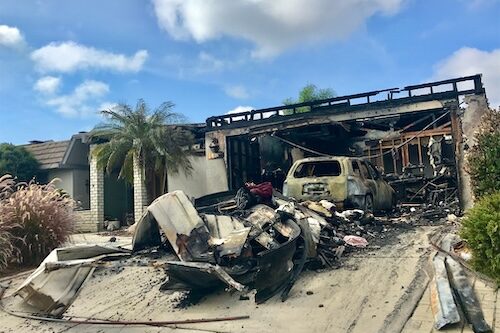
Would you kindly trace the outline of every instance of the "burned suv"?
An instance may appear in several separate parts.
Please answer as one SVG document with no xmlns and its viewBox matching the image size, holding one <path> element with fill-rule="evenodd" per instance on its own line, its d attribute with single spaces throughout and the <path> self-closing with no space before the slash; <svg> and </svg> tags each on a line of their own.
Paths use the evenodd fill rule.
<svg viewBox="0 0 500 333">
<path fill-rule="evenodd" d="M 338 156 L 339 157 L 323 157 L 307 158 L 296 161 L 290 169 L 283 186 L 283 194 L 301 200 L 316 200 L 326 199 L 334 202 L 340 207 L 353 207 L 371 211 L 376 210 L 390 210 L 395 206 L 396 198 L 394 190 L 381 176 L 378 170 L 369 162 L 358 158 Z"/>
</svg>

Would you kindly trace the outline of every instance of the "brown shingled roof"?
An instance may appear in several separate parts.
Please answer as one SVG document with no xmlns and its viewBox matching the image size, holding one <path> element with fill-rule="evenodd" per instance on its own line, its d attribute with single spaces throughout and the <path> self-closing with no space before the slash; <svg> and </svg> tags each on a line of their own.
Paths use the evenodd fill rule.
<svg viewBox="0 0 500 333">
<path fill-rule="evenodd" d="M 27 150 L 33 154 L 40 164 L 40 169 L 51 169 L 58 168 L 63 161 L 65 154 L 70 143 L 70 139 L 66 141 L 60 141 L 56 142 L 52 141 L 45 142 L 25 145 L 24 146 Z"/>
</svg>

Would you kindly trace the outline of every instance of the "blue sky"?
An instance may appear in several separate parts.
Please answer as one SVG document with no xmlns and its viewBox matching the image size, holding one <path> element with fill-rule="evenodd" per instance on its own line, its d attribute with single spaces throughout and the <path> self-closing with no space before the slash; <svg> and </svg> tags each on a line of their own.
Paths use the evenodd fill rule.
<svg viewBox="0 0 500 333">
<path fill-rule="evenodd" d="M 191 122 L 203 122 L 208 116 L 222 114 L 247 107 L 259 108 L 279 105 L 286 97 L 294 97 L 303 85 L 312 83 L 321 88 L 330 88 L 341 95 L 478 73 L 483 73 L 488 96 L 492 105 L 497 107 L 500 103 L 500 0 L 155 0 L 58 0 L 0 0 L 0 142 L 25 143 L 30 140 L 66 139 L 79 131 L 87 131 L 102 120 L 97 111 L 119 103 L 135 104 L 138 98 L 144 98 L 152 108 L 165 100 L 176 103 L 175 111 L 184 114 Z"/>
</svg>

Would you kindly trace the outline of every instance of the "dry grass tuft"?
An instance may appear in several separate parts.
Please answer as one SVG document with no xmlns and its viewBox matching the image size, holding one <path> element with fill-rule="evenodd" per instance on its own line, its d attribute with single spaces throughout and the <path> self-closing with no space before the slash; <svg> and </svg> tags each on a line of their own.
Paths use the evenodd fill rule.
<svg viewBox="0 0 500 333">
<path fill-rule="evenodd" d="M 22 265 L 31 265 L 40 263 L 50 251 L 66 242 L 72 230 L 75 217 L 73 209 L 75 204 L 74 200 L 57 189 L 52 182 L 46 185 L 41 185 L 34 182 L 16 184 L 10 176 L 0 178 L 0 269 L 11 263 Z"/>
</svg>

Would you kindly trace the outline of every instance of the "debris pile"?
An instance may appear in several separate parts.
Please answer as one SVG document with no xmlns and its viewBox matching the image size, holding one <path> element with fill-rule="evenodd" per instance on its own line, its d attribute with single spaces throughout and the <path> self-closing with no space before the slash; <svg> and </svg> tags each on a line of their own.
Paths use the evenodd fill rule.
<svg viewBox="0 0 500 333">
<path fill-rule="evenodd" d="M 161 289 L 203 291 L 208 292 L 217 287 L 223 286 L 240 291 L 256 288 L 255 302 L 261 303 L 279 293 L 284 301 L 298 276 L 305 267 L 338 267 L 338 260 L 345 251 L 366 247 L 369 243 L 366 239 L 384 231 L 385 227 L 370 214 L 360 210 L 337 212 L 333 203 L 323 200 L 318 202 L 308 201 L 301 203 L 273 191 L 269 183 L 257 184 L 252 184 L 241 189 L 233 196 L 221 195 L 198 201 L 195 207 L 182 191 L 174 191 L 155 200 L 135 228 L 133 251 L 160 246 L 171 248 L 178 257 L 179 261 L 167 261 L 166 266 L 168 278 Z"/>
<path fill-rule="evenodd" d="M 175 191 L 156 198 L 133 229 L 132 252 L 118 248 L 90 246 L 56 249 L 25 282 L 16 292 L 28 303 L 39 309 L 41 313 L 60 317 L 75 298 L 84 282 L 93 272 L 96 267 L 105 267 L 120 271 L 122 262 L 109 263 L 112 259 L 132 256 L 128 262 L 137 265 L 152 265 L 156 268 L 165 268 L 167 277 L 160 289 L 190 291 L 198 295 L 207 293 L 219 287 L 240 291 L 244 294 L 251 289 L 256 289 L 255 302 L 262 303 L 279 293 L 282 301 L 286 300 L 297 278 L 304 269 L 339 268 L 341 256 L 383 238 L 388 226 L 369 213 L 361 210 L 349 210 L 338 212 L 334 204 L 326 200 L 298 202 L 273 190 L 269 183 L 249 185 L 235 193 L 223 193 L 205 197 L 194 203 L 181 191 Z M 149 252 L 155 260 L 143 263 L 142 256 Z M 164 250 L 176 256 L 168 255 L 158 258 Z"/>
<path fill-rule="evenodd" d="M 434 174 L 431 176 L 425 176 L 423 165 L 410 165 L 405 167 L 402 175 L 389 174 L 385 178 L 394 189 L 397 195 L 398 201 L 403 202 L 402 207 L 411 207 L 419 204 L 425 206 L 425 213 L 423 217 L 443 217 L 443 208 L 450 212 L 455 212 L 459 209 L 458 200 L 458 190 L 456 172 L 452 162 L 448 160 L 443 160 L 437 165 L 433 165 Z"/>
</svg>

